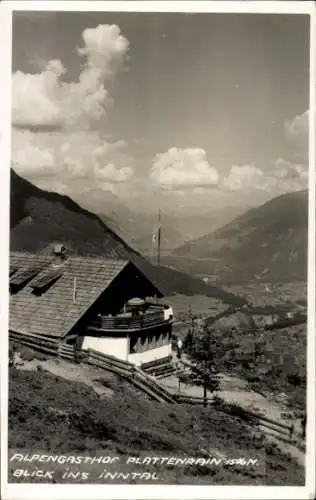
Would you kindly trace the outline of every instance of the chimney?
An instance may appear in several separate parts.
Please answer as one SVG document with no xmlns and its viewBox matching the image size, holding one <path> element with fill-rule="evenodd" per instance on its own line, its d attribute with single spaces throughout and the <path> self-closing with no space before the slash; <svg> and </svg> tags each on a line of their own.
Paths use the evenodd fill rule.
<svg viewBox="0 0 316 500">
<path fill-rule="evenodd" d="M 54 256 L 58 257 L 61 260 L 65 260 L 66 256 L 66 247 L 62 244 L 55 244 L 53 248 L 53 252 Z"/>
</svg>

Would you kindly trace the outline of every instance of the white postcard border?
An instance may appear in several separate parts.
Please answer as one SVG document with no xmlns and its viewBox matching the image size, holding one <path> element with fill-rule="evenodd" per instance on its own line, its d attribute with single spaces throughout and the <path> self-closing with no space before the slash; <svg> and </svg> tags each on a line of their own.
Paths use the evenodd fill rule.
<svg viewBox="0 0 316 500">
<path fill-rule="evenodd" d="M 0 318 L 1 338 L 1 490 L 3 499 L 21 500 L 26 499 L 61 499 L 72 498 L 78 500 L 91 498 L 96 499 L 110 498 L 114 500 L 124 498 L 151 499 L 198 499 L 227 499 L 314 498 L 315 494 L 315 342 L 315 184 L 315 144 L 316 140 L 315 127 L 315 87 L 316 43 L 315 2 L 263 1 L 119 1 L 114 2 L 100 1 L 11 1 L 3 1 L 0 7 L 0 68 L 1 72 L 0 87 L 1 102 L 0 131 L 0 155 L 1 159 L 0 178 L 0 194 L 2 203 L 0 260 L 1 288 Z M 171 12 L 192 12 L 309 14 L 311 18 L 310 75 L 309 164 L 309 228 L 308 251 L 308 345 L 307 368 L 308 372 L 307 425 L 307 434 L 309 438 L 306 455 L 306 487 L 222 486 L 213 486 L 173 485 L 169 486 L 151 485 L 65 485 L 7 484 L 7 432 L 8 366 L 7 358 L 8 346 L 8 281 L 9 238 L 10 144 L 11 100 L 11 51 L 12 29 L 11 17 L 14 10 L 25 11 L 54 11 Z"/>
</svg>

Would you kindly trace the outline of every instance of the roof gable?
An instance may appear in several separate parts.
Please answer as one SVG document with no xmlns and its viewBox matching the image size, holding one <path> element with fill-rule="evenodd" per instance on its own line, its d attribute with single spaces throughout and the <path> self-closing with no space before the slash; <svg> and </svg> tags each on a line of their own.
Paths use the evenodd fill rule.
<svg viewBox="0 0 316 500">
<path fill-rule="evenodd" d="M 69 257 L 63 264 L 63 274 L 44 294 L 40 295 L 33 293 L 32 283 L 33 279 L 20 291 L 10 297 L 10 319 L 9 326 L 10 330 L 22 333 L 35 333 L 55 337 L 65 336 L 102 293 L 127 265 L 129 261 L 99 259 L 76 257 Z M 48 256 L 44 257 L 36 254 L 28 254 L 15 252 L 10 255 L 10 263 L 22 267 L 37 262 L 43 262 L 45 269 L 35 277 L 37 281 L 40 277 L 47 272 L 47 266 L 53 263 L 54 258 Z"/>
</svg>

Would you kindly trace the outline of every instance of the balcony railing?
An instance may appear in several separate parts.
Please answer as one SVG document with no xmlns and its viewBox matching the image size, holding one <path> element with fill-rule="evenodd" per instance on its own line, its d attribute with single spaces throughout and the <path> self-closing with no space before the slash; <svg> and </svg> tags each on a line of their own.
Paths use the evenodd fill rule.
<svg viewBox="0 0 316 500">
<path fill-rule="evenodd" d="M 141 315 L 107 316 L 101 316 L 95 320 L 91 324 L 92 329 L 108 330 L 135 330 L 144 329 L 170 321 L 169 320 L 165 320 L 163 311 L 156 311 L 154 312 L 148 312 Z"/>
</svg>

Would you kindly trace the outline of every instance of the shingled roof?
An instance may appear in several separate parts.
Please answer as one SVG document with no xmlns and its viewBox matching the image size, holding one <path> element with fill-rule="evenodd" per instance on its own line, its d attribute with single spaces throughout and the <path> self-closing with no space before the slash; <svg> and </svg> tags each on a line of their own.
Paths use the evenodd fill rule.
<svg viewBox="0 0 316 500">
<path fill-rule="evenodd" d="M 12 293 L 10 297 L 10 314 L 9 329 L 14 332 L 27 334 L 28 333 L 40 334 L 52 337 L 62 337 L 67 334 L 82 316 L 110 284 L 128 264 L 128 260 L 112 260 L 78 257 L 69 257 L 62 265 L 63 273 L 43 295 L 36 295 L 33 291 L 32 282 L 39 279 L 53 267 L 55 261 L 54 257 L 35 254 L 12 252 L 10 256 L 10 265 L 19 268 L 35 264 L 43 264 L 42 270 L 16 293 Z M 76 300 L 73 302 L 74 278 L 76 278 Z"/>
</svg>

